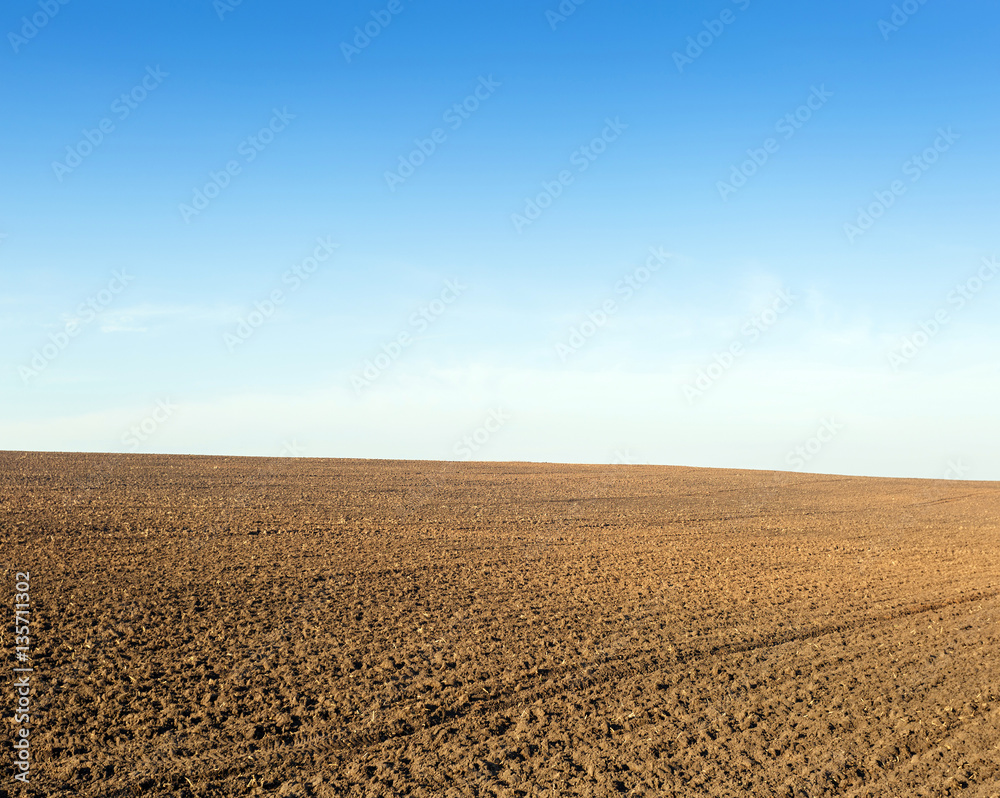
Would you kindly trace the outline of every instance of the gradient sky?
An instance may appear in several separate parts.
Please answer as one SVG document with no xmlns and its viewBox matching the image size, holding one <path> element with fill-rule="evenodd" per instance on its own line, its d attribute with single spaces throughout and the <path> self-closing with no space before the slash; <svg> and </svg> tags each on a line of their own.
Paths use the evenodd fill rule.
<svg viewBox="0 0 1000 798">
<path fill-rule="evenodd" d="M 5 124 L 0 128 L 2 313 L 0 449 L 634 463 L 999 480 L 1000 272 L 996 268 L 1000 120 L 996 40 L 1000 9 L 986 0 L 823 4 L 739 2 L 362 2 L 277 4 L 258 0 L 160 3 L 11 0 L 2 13 Z"/>
</svg>

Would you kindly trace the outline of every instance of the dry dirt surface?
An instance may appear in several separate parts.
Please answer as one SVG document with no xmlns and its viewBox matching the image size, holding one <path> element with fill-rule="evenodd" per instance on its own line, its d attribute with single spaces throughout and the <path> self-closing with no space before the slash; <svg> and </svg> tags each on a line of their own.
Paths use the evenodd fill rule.
<svg viewBox="0 0 1000 798">
<path fill-rule="evenodd" d="M 10 453 L 0 453 L 0 536 L 5 670 L 15 661 L 12 615 L 17 572 L 31 572 L 31 786 L 15 782 L 10 732 L 4 731 L 0 796 L 790 796 L 1000 796 L 1000 483 L 899 480 L 663 467 Z M 5 689 L 1 716 L 13 730 L 14 689 Z"/>
</svg>

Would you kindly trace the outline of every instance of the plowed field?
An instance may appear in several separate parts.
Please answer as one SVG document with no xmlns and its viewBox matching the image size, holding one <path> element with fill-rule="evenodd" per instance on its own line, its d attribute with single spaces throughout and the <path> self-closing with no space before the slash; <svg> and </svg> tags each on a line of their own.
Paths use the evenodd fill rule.
<svg viewBox="0 0 1000 798">
<path fill-rule="evenodd" d="M 0 796 L 488 796 L 998 796 L 1000 785 L 1000 483 L 899 480 L 662 467 L 0 453 L 0 526 L 5 684 L 15 663 L 13 621 L 16 572 L 31 572 L 31 785 L 15 782 L 10 732 L 4 731 Z M 13 730 L 14 689 L 6 689 L 2 717 Z"/>
</svg>

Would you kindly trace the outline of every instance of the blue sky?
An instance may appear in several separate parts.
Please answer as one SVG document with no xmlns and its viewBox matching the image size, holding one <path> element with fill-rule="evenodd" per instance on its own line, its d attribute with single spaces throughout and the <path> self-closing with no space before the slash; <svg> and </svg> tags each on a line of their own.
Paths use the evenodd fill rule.
<svg viewBox="0 0 1000 798">
<path fill-rule="evenodd" d="M 341 3 L 188 0 L 170 4 L 13 1 L 1 14 L 4 120 L 0 161 L 8 188 L 0 199 L 1 448 L 390 458 L 634 462 L 900 476 L 1000 479 L 995 410 L 1000 385 L 995 346 L 1000 331 L 997 222 L 998 114 L 994 36 L 1000 12 L 992 2 L 848 2 L 820 7 L 750 1 L 612 4 L 603 2 Z"/>
</svg>

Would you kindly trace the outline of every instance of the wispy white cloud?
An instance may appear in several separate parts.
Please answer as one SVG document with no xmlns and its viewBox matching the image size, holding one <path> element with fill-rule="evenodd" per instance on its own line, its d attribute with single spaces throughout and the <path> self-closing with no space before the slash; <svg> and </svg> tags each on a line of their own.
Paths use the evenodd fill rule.
<svg viewBox="0 0 1000 798">
<path fill-rule="evenodd" d="M 238 316 L 239 309 L 234 306 L 220 305 L 211 306 L 190 304 L 186 305 L 160 305 L 149 303 L 144 303 L 130 307 L 107 312 L 99 315 L 101 332 L 110 333 L 130 332 L 143 333 L 154 327 L 174 325 L 211 325 L 215 326 L 228 323 Z"/>
</svg>

